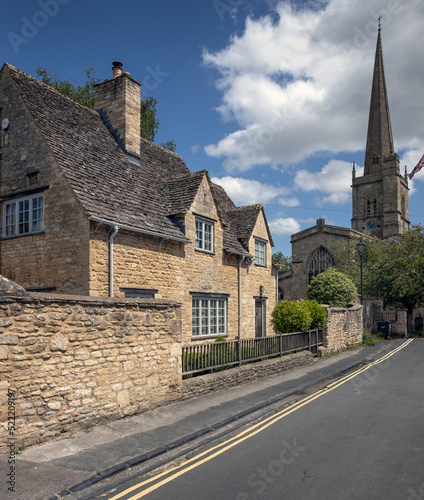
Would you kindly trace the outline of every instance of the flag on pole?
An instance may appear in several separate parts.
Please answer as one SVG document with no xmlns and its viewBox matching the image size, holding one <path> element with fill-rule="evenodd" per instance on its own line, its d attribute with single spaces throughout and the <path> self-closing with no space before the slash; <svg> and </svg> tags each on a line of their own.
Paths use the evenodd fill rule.
<svg viewBox="0 0 424 500">
<path fill-rule="evenodd" d="M 411 180 L 416 173 L 419 172 L 424 165 L 424 153 L 423 155 L 417 164 L 409 175 L 409 179 Z"/>
</svg>

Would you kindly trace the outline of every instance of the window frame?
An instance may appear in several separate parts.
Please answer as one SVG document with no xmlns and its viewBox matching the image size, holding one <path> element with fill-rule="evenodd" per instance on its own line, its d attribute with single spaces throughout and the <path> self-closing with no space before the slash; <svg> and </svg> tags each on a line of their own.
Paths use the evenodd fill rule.
<svg viewBox="0 0 424 500">
<path fill-rule="evenodd" d="M 214 253 L 215 246 L 214 243 L 214 239 L 215 233 L 214 228 L 215 222 L 211 220 L 204 218 L 196 216 L 195 219 L 195 249 L 202 252 L 209 253 Z M 204 231 L 207 227 L 210 231 Z M 209 235 L 208 239 L 205 235 Z"/>
<path fill-rule="evenodd" d="M 213 295 L 192 294 L 192 338 L 196 339 L 215 338 L 219 336 L 228 336 L 228 295 L 217 294 Z"/>
<path fill-rule="evenodd" d="M 267 241 L 257 238 L 255 238 L 255 265 L 262 267 L 267 267 Z M 263 255 L 261 255 L 261 248 L 262 250 Z"/>
<path fill-rule="evenodd" d="M 37 193 L 31 195 L 23 196 L 3 202 L 3 217 L 2 238 L 10 238 L 30 235 L 43 233 L 45 230 L 45 204 L 44 193 Z"/>
</svg>

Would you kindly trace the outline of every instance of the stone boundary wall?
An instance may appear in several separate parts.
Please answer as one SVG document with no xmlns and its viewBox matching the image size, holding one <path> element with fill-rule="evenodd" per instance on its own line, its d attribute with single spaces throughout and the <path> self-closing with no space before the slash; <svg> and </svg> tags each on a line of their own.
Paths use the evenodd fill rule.
<svg viewBox="0 0 424 500">
<path fill-rule="evenodd" d="M 314 357 L 312 353 L 308 351 L 302 351 L 302 352 L 281 357 L 245 365 L 227 370 L 183 380 L 183 399 L 185 400 L 214 391 L 235 386 L 252 381 L 256 380 L 260 378 L 277 374 L 290 369 L 312 363 Z"/>
<path fill-rule="evenodd" d="M 143 299 L 110 299 L 25 293 L 23 297 L 0 296 L 0 450 L 4 452 L 13 444 L 15 450 L 62 436 L 101 423 L 141 412 L 182 398 L 181 351 L 182 334 L 180 305 L 172 301 Z"/>
<path fill-rule="evenodd" d="M 323 345 L 319 350 L 321 354 L 333 353 L 338 352 L 348 347 L 359 345 L 363 339 L 363 306 L 355 304 L 347 308 L 334 308 L 324 305 L 327 311 L 327 323 L 324 328 L 323 337 Z"/>
</svg>

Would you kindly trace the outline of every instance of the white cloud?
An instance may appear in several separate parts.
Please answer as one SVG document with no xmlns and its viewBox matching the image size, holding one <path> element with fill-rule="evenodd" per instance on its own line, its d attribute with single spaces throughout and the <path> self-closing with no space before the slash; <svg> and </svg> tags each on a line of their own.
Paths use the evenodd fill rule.
<svg viewBox="0 0 424 500">
<path fill-rule="evenodd" d="M 349 200 L 351 196 L 352 166 L 350 163 L 338 160 L 331 160 L 328 164 L 323 167 L 321 171 L 313 173 L 306 170 L 299 170 L 296 175 L 294 181 L 296 186 L 303 191 L 308 192 L 317 191 L 326 195 L 321 197 L 318 205 L 328 202 L 335 204 L 342 204 Z M 359 177 L 363 175 L 363 167 L 356 167 L 356 173 Z"/>
<path fill-rule="evenodd" d="M 289 198 L 280 198 L 279 197 L 278 202 L 281 206 L 290 207 L 296 207 L 300 205 L 300 204 L 299 200 L 295 197 L 291 197 Z"/>
<path fill-rule="evenodd" d="M 421 118 L 424 110 L 424 87 L 420 61 L 424 60 L 424 44 L 420 43 L 424 18 L 424 2 L 416 0 L 358 0 L 351 2 L 344 0 L 330 0 L 322 3 L 322 9 L 293 9 L 287 1 L 280 1 L 275 9 L 278 16 L 276 22 L 270 15 L 259 19 L 247 19 L 244 33 L 233 37 L 226 48 L 216 52 L 204 51 L 203 56 L 204 63 L 217 69 L 221 76 L 217 84 L 223 94 L 221 107 L 217 108 L 224 120 L 235 120 L 239 128 L 215 143 L 204 148 L 208 155 L 223 158 L 223 164 L 228 172 L 245 171 L 256 165 L 288 165 L 300 162 L 319 152 L 359 151 L 364 149 L 377 29 L 377 18 L 382 15 L 383 50 L 391 113 L 396 144 L 397 148 L 415 148 L 424 134 L 424 125 Z"/>
<path fill-rule="evenodd" d="M 237 204 L 252 204 L 261 203 L 265 204 L 279 196 L 288 194 L 289 190 L 284 187 L 277 187 L 267 184 L 263 184 L 258 181 L 228 176 L 220 178 L 213 177 L 211 181 L 223 187 L 231 199 Z"/>
<path fill-rule="evenodd" d="M 290 218 L 278 218 L 273 220 L 269 222 L 269 226 L 271 231 L 273 235 L 290 235 L 300 231 L 301 227 L 299 223 L 293 218 L 289 217 Z"/>
</svg>

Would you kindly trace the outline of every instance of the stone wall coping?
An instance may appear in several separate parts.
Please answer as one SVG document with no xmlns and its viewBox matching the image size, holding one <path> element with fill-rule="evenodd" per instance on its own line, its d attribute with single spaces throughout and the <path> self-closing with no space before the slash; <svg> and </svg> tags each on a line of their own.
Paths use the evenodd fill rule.
<svg viewBox="0 0 424 500">
<path fill-rule="evenodd" d="M 16 302 L 25 303 L 43 302 L 44 303 L 63 303 L 79 304 L 93 306 L 108 306 L 129 307 L 134 306 L 146 308 L 156 308 L 161 309 L 171 307 L 182 307 L 181 303 L 174 301 L 162 299 L 141 298 L 107 297 L 82 296 L 78 295 L 55 294 L 36 292 L 28 292 L 28 296 L 0 296 L 0 304 Z"/>
<path fill-rule="evenodd" d="M 321 304 L 324 308 L 331 311 L 332 312 L 337 313 L 341 313 L 347 311 L 357 311 L 363 309 L 363 306 L 359 304 L 352 304 L 345 308 L 337 307 L 330 307 L 329 305 L 325 304 Z"/>
</svg>

